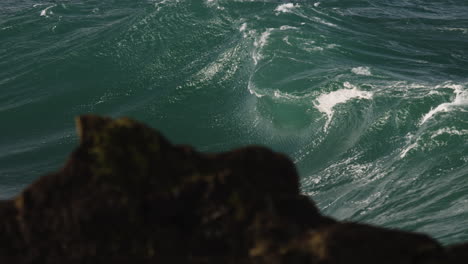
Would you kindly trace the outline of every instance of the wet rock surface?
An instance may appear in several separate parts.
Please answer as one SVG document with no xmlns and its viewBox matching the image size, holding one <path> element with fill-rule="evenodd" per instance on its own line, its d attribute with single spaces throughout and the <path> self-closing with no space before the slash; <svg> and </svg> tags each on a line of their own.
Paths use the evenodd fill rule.
<svg viewBox="0 0 468 264">
<path fill-rule="evenodd" d="M 292 162 L 285 156 L 262 147 L 253 146 L 218 154 L 202 154 L 187 146 L 173 145 L 156 131 L 140 123 L 124 118 L 115 120 L 96 116 L 81 116 L 77 121 L 80 144 L 60 171 L 43 176 L 12 200 L 0 201 L 0 261 L 32 263 L 107 263 L 111 262 L 130 263 L 314 263 L 322 264 L 361 263 L 468 263 L 467 244 L 445 248 L 426 235 L 382 228 L 356 223 L 340 222 L 322 215 L 311 199 L 300 194 L 298 175 Z"/>
</svg>

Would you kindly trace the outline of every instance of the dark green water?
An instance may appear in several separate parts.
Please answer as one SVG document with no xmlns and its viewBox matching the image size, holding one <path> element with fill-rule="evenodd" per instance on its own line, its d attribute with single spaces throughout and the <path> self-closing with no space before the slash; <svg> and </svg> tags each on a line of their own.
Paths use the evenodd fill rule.
<svg viewBox="0 0 468 264">
<path fill-rule="evenodd" d="M 313 198 L 324 213 L 340 219 L 363 221 L 384 226 L 429 233 L 443 243 L 453 243 L 468 240 L 468 2 L 464 0 L 392 0 L 302 1 L 295 3 L 280 1 L 189 0 L 141 1 L 64 1 L 2 0 L 0 6 L 0 199 L 10 198 L 41 175 L 59 168 L 77 143 L 73 118 L 83 113 L 95 113 L 113 116 L 130 116 L 160 130 L 174 142 L 191 144 L 201 151 L 222 151 L 249 144 L 261 144 L 287 154 L 295 161 L 301 176 L 303 192 Z"/>
</svg>

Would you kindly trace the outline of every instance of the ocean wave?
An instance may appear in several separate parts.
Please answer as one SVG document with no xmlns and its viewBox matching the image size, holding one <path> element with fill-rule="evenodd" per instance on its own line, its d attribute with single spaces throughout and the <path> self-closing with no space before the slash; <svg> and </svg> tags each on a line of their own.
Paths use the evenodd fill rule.
<svg viewBox="0 0 468 264">
<path fill-rule="evenodd" d="M 333 109 L 336 105 L 345 103 L 353 99 L 366 99 L 368 100 L 372 98 L 373 94 L 372 92 L 364 91 L 360 90 L 355 86 L 348 82 L 343 83 L 344 89 L 340 89 L 332 92 L 320 95 L 316 100 L 315 106 L 319 111 L 323 113 L 327 116 L 327 120 L 324 127 L 324 130 L 327 130 L 333 117 L 334 113 Z"/>
<path fill-rule="evenodd" d="M 435 87 L 438 88 L 448 88 L 453 89 L 455 96 L 452 102 L 443 103 L 432 109 L 426 114 L 421 118 L 420 125 L 425 123 L 432 118 L 437 114 L 441 112 L 450 112 L 458 109 L 462 109 L 468 105 L 468 91 L 466 91 L 462 85 L 448 84 L 447 85 Z"/>
</svg>

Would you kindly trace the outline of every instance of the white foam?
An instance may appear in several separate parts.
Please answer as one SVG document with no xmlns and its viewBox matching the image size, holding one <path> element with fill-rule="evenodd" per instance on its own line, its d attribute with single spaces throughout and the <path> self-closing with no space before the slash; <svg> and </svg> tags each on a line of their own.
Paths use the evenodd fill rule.
<svg viewBox="0 0 468 264">
<path fill-rule="evenodd" d="M 280 99 L 293 100 L 298 100 L 302 98 L 299 96 L 294 95 L 282 92 L 278 90 L 274 90 L 273 95 L 276 98 Z"/>
<path fill-rule="evenodd" d="M 257 49 L 253 52 L 252 57 L 254 61 L 255 66 L 262 58 L 261 50 L 268 42 L 269 37 L 273 29 L 274 28 L 268 28 L 266 31 L 261 34 L 261 36 L 254 41 L 254 45 L 256 48 Z"/>
<path fill-rule="evenodd" d="M 270 36 L 271 32 L 274 29 L 270 28 L 263 32 L 258 40 L 255 40 L 254 45 L 255 46 L 261 48 L 267 44 L 269 36 Z"/>
<path fill-rule="evenodd" d="M 444 27 L 446 28 L 441 28 L 442 30 L 453 31 L 459 31 L 463 33 L 463 34 L 467 34 L 468 32 L 468 28 L 450 28 Z"/>
<path fill-rule="evenodd" d="M 314 2 L 314 7 L 318 7 L 321 3 L 320 2 L 316 2 L 315 4 Z"/>
<path fill-rule="evenodd" d="M 338 27 L 338 26 L 332 23 L 326 21 L 317 17 L 313 17 L 312 20 L 319 23 L 332 27 Z"/>
<path fill-rule="evenodd" d="M 258 98 L 262 98 L 262 97 L 266 96 L 279 100 L 285 101 L 298 100 L 302 99 L 302 97 L 286 93 L 276 89 L 273 92 L 269 91 L 258 91 L 257 87 L 252 83 L 250 81 L 248 84 L 248 89 L 250 94 L 254 95 Z"/>
<path fill-rule="evenodd" d="M 280 27 L 280 30 L 286 30 L 293 29 L 297 29 L 299 28 L 287 25 L 284 25 Z"/>
<path fill-rule="evenodd" d="M 449 128 L 443 128 L 439 129 L 436 131 L 431 135 L 431 139 L 433 139 L 443 134 L 455 135 L 459 136 L 468 135 L 468 130 L 465 129 L 459 130 L 453 127 Z M 413 143 L 407 146 L 400 154 L 400 158 L 404 158 L 410 150 L 411 150 L 417 147 L 420 137 L 417 138 L 413 141 L 414 135 L 409 134 L 406 136 L 407 140 L 407 144 L 412 141 L 414 142 Z"/>
<path fill-rule="evenodd" d="M 47 11 L 52 8 L 56 6 L 57 5 L 54 5 L 50 6 L 46 8 L 41 11 L 40 16 L 44 16 L 48 17 L 47 15 Z M 51 12 L 50 10 L 49 14 L 53 14 L 52 10 Z"/>
<path fill-rule="evenodd" d="M 203 68 L 195 74 L 193 76 L 190 81 L 186 82 L 184 86 L 189 87 L 193 87 L 195 89 L 200 89 L 205 86 L 204 83 L 210 83 L 214 82 L 214 79 L 219 82 L 223 82 L 232 77 L 238 69 L 238 55 L 241 50 L 242 49 L 238 46 L 228 49 L 223 52 L 214 60 L 209 63 Z M 182 89 L 183 86 L 179 86 L 175 89 Z"/>
<path fill-rule="evenodd" d="M 322 47 L 314 47 L 308 50 L 318 51 L 322 51 L 325 49 Z"/>
<path fill-rule="evenodd" d="M 441 92 L 436 90 L 432 90 L 427 94 L 430 95 L 441 95 Z"/>
<path fill-rule="evenodd" d="M 262 94 L 256 91 L 256 89 L 255 85 L 250 82 L 248 84 L 248 89 L 251 94 L 257 96 L 255 97 L 260 98 L 264 96 L 266 95 L 264 94 Z"/>
<path fill-rule="evenodd" d="M 155 3 L 155 8 L 156 6 L 157 11 L 160 11 L 163 6 L 168 2 L 170 1 L 168 0 L 162 0 L 161 2 Z M 210 2 L 210 0 L 207 1 Z"/>
<path fill-rule="evenodd" d="M 351 69 L 352 72 L 358 75 L 371 76 L 372 74 L 369 67 L 356 67 Z"/>
<path fill-rule="evenodd" d="M 431 134 L 431 139 L 433 139 L 438 136 L 443 134 L 456 135 L 461 136 L 466 135 L 468 134 L 468 130 L 464 129 L 465 130 L 458 130 L 452 127 L 453 128 L 444 128 L 437 130 L 432 136 Z"/>
<path fill-rule="evenodd" d="M 432 109 L 421 119 L 420 124 L 420 125 L 424 124 L 427 120 L 434 116 L 436 113 L 443 112 L 447 112 L 451 106 L 451 103 L 444 103 Z"/>
<path fill-rule="evenodd" d="M 417 142 L 415 143 L 414 143 L 410 145 L 405 149 L 401 152 L 400 157 L 400 158 L 404 158 L 410 150 L 416 147 L 417 146 Z"/>
<path fill-rule="evenodd" d="M 357 204 L 363 206 L 367 206 L 372 202 L 381 197 L 381 192 L 377 192 L 367 197 L 368 198 L 363 200 L 357 201 L 352 202 L 355 204 Z M 365 213 L 366 212 L 361 212 L 361 215 Z"/>
<path fill-rule="evenodd" d="M 247 23 L 243 23 L 239 29 L 240 32 L 244 32 L 245 31 L 247 27 Z"/>
<path fill-rule="evenodd" d="M 345 103 L 353 99 L 371 99 L 373 95 L 371 92 L 360 90 L 355 86 L 346 81 L 343 85 L 344 85 L 345 89 L 342 89 L 325 94 L 320 95 L 316 100 L 316 104 L 315 102 L 314 105 L 319 111 L 327 115 L 327 121 L 324 128 L 326 130 L 328 127 L 334 114 L 333 108 L 337 105 Z"/>
<path fill-rule="evenodd" d="M 290 12 L 295 8 L 301 7 L 298 5 L 300 4 L 288 3 L 284 3 L 286 4 L 282 4 L 277 7 L 276 8 L 274 11 L 279 12 L 286 13 Z"/>
<path fill-rule="evenodd" d="M 455 97 L 453 101 L 447 103 L 443 103 L 439 105 L 435 108 L 431 109 L 428 113 L 423 116 L 420 122 L 420 125 L 424 124 L 424 123 L 438 113 L 443 112 L 449 112 L 458 109 L 459 107 L 468 105 L 468 91 L 463 91 L 463 86 L 459 85 L 451 84 L 447 84 L 442 86 L 438 86 L 435 88 L 449 88 L 454 90 Z"/>
<path fill-rule="evenodd" d="M 303 50 L 309 52 L 318 52 L 323 51 L 326 49 L 331 49 L 337 46 L 336 44 L 329 44 L 325 46 L 317 46 L 315 41 L 311 40 L 304 40 L 306 41 L 300 44 L 302 45 L 298 46 Z"/>
</svg>

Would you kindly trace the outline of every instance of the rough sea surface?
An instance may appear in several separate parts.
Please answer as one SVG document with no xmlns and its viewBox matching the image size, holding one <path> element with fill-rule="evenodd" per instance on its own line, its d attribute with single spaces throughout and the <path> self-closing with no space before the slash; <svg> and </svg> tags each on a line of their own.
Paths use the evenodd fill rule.
<svg viewBox="0 0 468 264">
<path fill-rule="evenodd" d="M 193 145 L 203 152 L 218 152 L 249 144 L 264 145 L 289 155 L 300 172 L 303 192 L 315 200 L 323 213 L 342 220 L 361 221 L 388 227 L 428 233 L 444 244 L 468 241 L 468 0 L 332 0 L 310 1 L 160 0 L 77 1 L 1 0 L 0 6 L 0 199 L 11 198 L 42 174 L 59 169 L 77 144 L 73 117 L 87 113 L 132 117 L 160 130 L 173 142 Z"/>
</svg>

